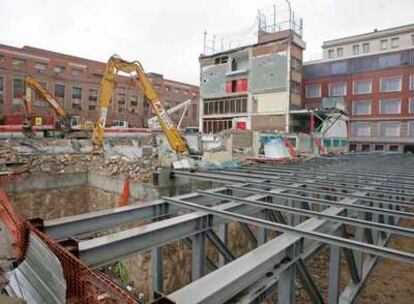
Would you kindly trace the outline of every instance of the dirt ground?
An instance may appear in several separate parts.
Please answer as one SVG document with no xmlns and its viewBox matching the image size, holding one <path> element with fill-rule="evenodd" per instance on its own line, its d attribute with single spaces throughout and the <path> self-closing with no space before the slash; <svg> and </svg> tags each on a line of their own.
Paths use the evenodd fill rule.
<svg viewBox="0 0 414 304">
<path fill-rule="evenodd" d="M 384 304 L 388 303 L 399 304 L 410 304 L 414 303 L 414 265 L 402 263 L 387 259 L 382 259 L 374 269 L 360 297 L 360 304 L 369 304 L 373 303 Z M 400 250 L 414 253 L 414 240 L 402 237 L 394 237 L 390 239 L 389 247 Z M 414 228 L 414 222 L 406 220 L 401 222 L 402 227 Z"/>
</svg>

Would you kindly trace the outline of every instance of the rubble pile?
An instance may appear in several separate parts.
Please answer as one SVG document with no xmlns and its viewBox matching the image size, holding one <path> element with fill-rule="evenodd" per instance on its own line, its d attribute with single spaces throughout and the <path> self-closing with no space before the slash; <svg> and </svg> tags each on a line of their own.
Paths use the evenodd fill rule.
<svg viewBox="0 0 414 304">
<path fill-rule="evenodd" d="M 152 175 L 155 170 L 155 160 L 150 158 L 136 158 L 132 160 L 126 157 L 122 156 L 114 156 L 104 162 L 99 168 L 102 171 L 106 174 L 114 176 L 130 176 L 133 180 L 145 183 L 148 183 L 152 181 Z"/>
<path fill-rule="evenodd" d="M 141 157 L 128 157 L 124 155 L 113 155 L 105 157 L 104 155 L 95 155 L 91 152 L 65 153 L 51 153 L 45 149 L 44 144 L 25 142 L 14 142 L 0 145 L 0 177 L 23 174 L 24 173 L 47 173 L 58 174 L 84 172 L 91 170 L 98 171 L 103 174 L 114 176 L 130 176 L 133 180 L 146 183 L 152 181 L 152 175 L 157 165 L 158 160 L 156 153 L 150 153 L 146 150 Z"/>
</svg>

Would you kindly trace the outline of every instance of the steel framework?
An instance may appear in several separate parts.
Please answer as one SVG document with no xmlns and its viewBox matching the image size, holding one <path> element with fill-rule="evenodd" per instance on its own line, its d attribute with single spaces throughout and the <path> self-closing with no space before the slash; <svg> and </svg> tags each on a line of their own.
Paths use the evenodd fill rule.
<svg viewBox="0 0 414 304">
<path fill-rule="evenodd" d="M 265 298 L 277 297 L 279 303 L 290 303 L 294 301 L 296 278 L 313 303 L 354 303 L 379 258 L 387 258 L 414 264 L 414 253 L 387 247 L 390 237 L 414 238 L 414 230 L 403 226 L 414 219 L 412 208 L 414 200 L 414 157 L 401 155 L 380 155 L 360 156 L 356 155 L 330 158 L 319 158 L 296 164 L 285 165 L 251 164 L 238 168 L 214 170 L 174 171 L 175 178 L 182 176 L 222 183 L 222 187 L 196 192 L 175 197 L 164 197 L 160 200 L 90 213 L 44 222 L 44 232 L 57 239 L 73 238 L 76 242 L 79 258 L 92 267 L 98 267 L 138 252 L 150 251 L 153 276 L 152 289 L 159 294 L 163 293 L 162 247 L 176 240 L 183 240 L 192 250 L 192 282 L 167 296 L 170 301 L 177 303 L 221 303 L 237 299 L 237 303 L 261 303 Z M 307 260 L 319 251 L 324 246 L 329 247 L 328 294 L 322 293 L 307 266 Z M 230 222 L 240 222 L 240 233 L 245 233 L 253 249 L 245 254 L 238 256 L 228 248 L 228 231 Z M 93 237 L 96 231 L 105 230 L 127 223 L 132 223 L 146 219 L 146 223 L 137 227 Z M 350 274 L 350 280 L 344 289 L 340 289 L 340 262 L 342 253 Z M 218 263 L 207 257 L 205 249 L 206 239 L 216 248 L 220 255 Z M 278 236 L 270 237 L 270 231 L 276 231 Z"/>
</svg>

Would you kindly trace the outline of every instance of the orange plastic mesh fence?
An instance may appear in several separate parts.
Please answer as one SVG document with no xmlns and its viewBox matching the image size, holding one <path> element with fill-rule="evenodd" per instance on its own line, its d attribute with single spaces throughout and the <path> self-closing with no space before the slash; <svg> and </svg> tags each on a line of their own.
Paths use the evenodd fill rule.
<svg viewBox="0 0 414 304">
<path fill-rule="evenodd" d="M 28 222 L 22 220 L 15 212 L 4 190 L 0 188 L 0 217 L 10 230 L 14 236 L 15 256 L 18 261 L 23 261 L 29 232 L 36 234 L 49 248 L 56 256 L 59 260 L 62 266 L 67 286 L 67 303 L 73 304 L 112 303 L 139 304 L 139 302 L 135 299 L 126 291 L 115 284 L 107 278 L 92 270 L 85 264 L 59 244 L 58 242 L 40 231 Z"/>
</svg>

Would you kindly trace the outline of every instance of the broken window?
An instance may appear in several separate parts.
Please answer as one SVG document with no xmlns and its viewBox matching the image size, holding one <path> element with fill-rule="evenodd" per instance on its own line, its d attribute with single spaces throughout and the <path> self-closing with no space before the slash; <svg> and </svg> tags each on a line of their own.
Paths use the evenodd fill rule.
<svg viewBox="0 0 414 304">
<path fill-rule="evenodd" d="M 301 95 L 301 85 L 300 83 L 293 80 L 291 82 L 291 93 L 299 95 Z"/>
<path fill-rule="evenodd" d="M 219 56 L 221 57 L 216 57 L 215 60 L 215 64 L 220 64 L 227 63 L 228 61 L 228 56 Z"/>
<path fill-rule="evenodd" d="M 294 57 L 291 58 L 291 63 L 292 69 L 297 71 L 301 71 L 302 64 L 301 60 L 298 59 Z"/>
<path fill-rule="evenodd" d="M 232 58 L 231 65 L 231 71 L 237 71 L 237 62 L 235 58 Z"/>
</svg>

